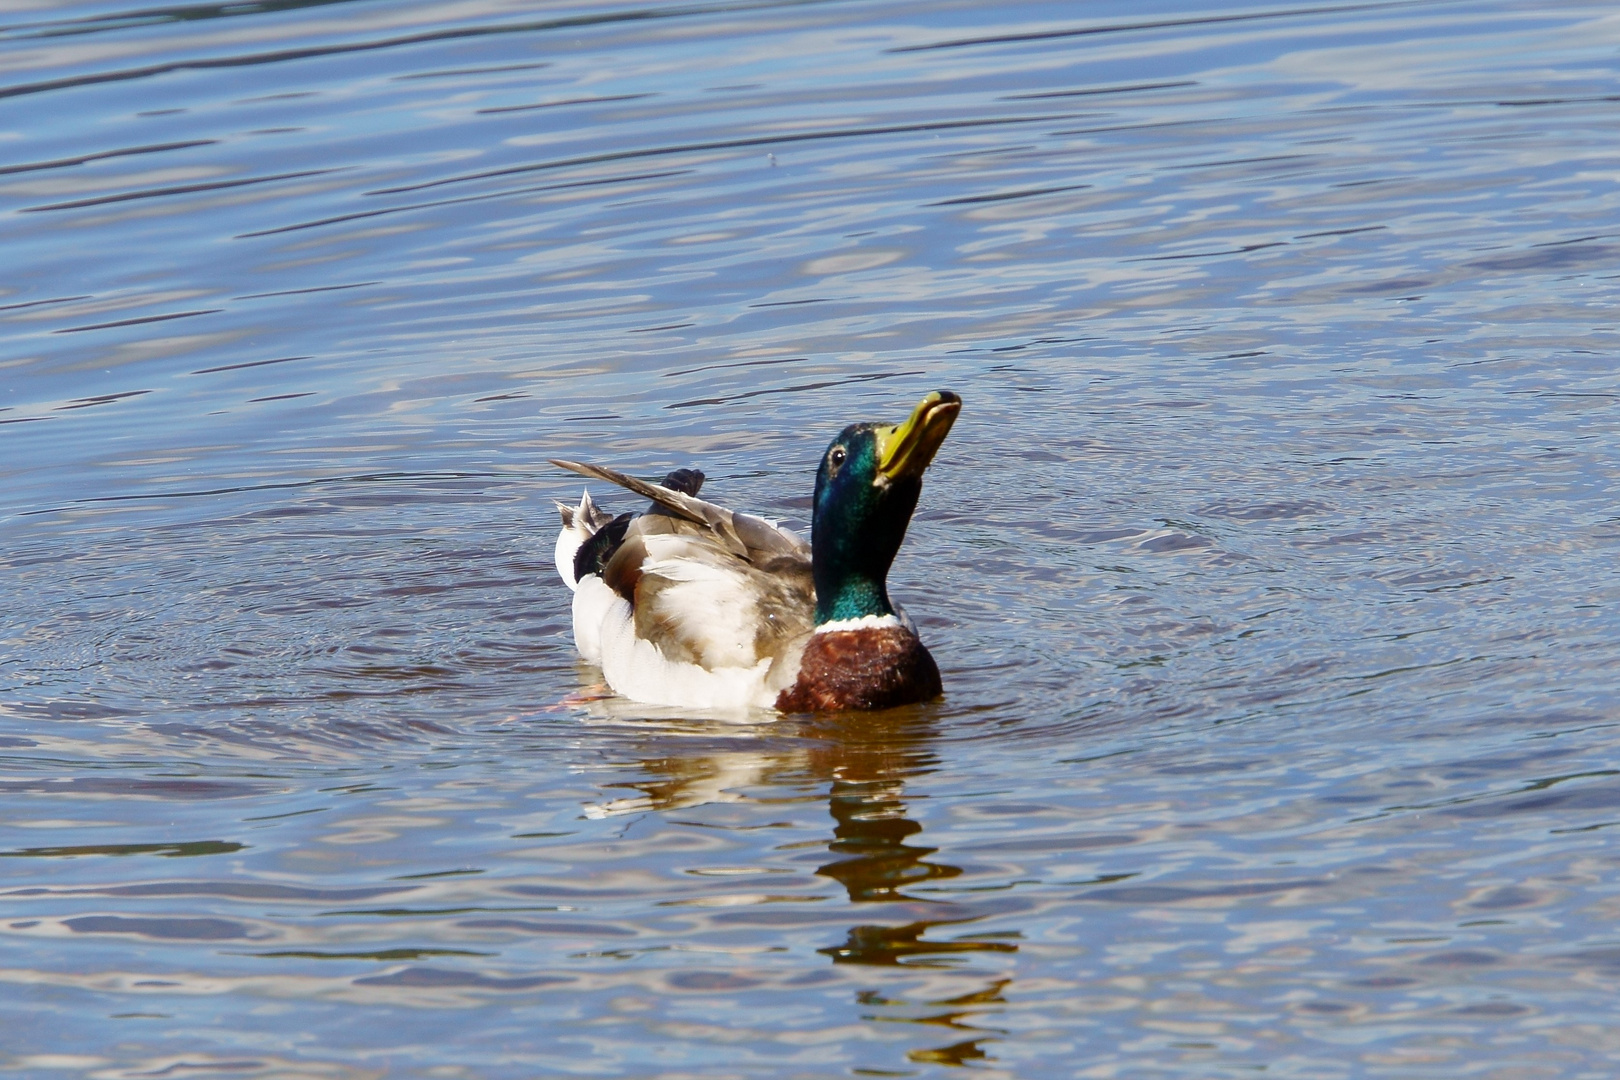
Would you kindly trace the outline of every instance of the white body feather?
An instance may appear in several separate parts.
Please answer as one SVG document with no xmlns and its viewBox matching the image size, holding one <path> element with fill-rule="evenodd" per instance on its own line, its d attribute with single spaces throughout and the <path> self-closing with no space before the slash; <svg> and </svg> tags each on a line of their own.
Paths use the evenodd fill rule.
<svg viewBox="0 0 1620 1080">
<path fill-rule="evenodd" d="M 761 653 L 758 628 L 776 617 L 761 608 L 759 571 L 711 541 L 688 533 L 636 532 L 646 552 L 639 569 L 643 579 L 658 581 L 654 609 L 662 633 L 693 655 L 693 659 L 673 659 L 656 643 L 640 635 L 633 606 L 596 574 L 573 580 L 574 555 L 609 517 L 592 504 L 587 493 L 577 509 L 561 506 L 565 523 L 556 540 L 555 559 L 559 575 L 573 591 L 572 620 L 576 647 L 583 660 L 600 665 L 606 682 L 619 694 L 644 703 L 731 711 L 772 707 L 779 693 L 798 677 L 797 650 L 789 650 L 792 659 Z M 765 520 L 735 515 L 775 532 L 786 547 L 804 549 L 803 540 Z"/>
<path fill-rule="evenodd" d="M 631 604 L 616 595 L 600 625 L 601 661 L 604 678 L 618 693 L 635 700 L 655 704 L 726 710 L 772 707 L 781 688 L 770 688 L 771 658 L 765 658 L 750 667 L 734 666 L 706 668 L 698 663 L 670 660 L 657 645 L 638 636 Z"/>
<path fill-rule="evenodd" d="M 559 575 L 571 591 L 577 588 L 574 572 L 574 559 L 580 548 L 595 532 L 598 527 L 596 521 L 598 514 L 586 490 L 577 509 L 558 503 L 558 508 L 564 512 L 565 526 L 559 531 L 554 550 L 555 565 Z"/>
<path fill-rule="evenodd" d="M 613 602 L 624 603 L 598 576 L 593 575 L 576 584 L 572 606 L 573 631 L 577 650 L 587 662 L 600 665 L 602 661 L 601 628 Z"/>
<path fill-rule="evenodd" d="M 857 618 L 830 621 L 818 625 L 815 630 L 816 634 L 904 626 L 912 630 L 910 623 L 899 614 L 890 615 L 868 615 Z"/>
</svg>

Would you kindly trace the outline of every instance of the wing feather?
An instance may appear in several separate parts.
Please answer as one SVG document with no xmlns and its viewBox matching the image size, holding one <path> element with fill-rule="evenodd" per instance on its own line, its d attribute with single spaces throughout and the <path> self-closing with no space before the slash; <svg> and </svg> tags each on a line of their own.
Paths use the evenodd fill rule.
<svg viewBox="0 0 1620 1080">
<path fill-rule="evenodd" d="M 602 570 L 602 581 L 629 605 L 625 629 L 637 640 L 656 646 L 663 660 L 675 665 L 695 665 L 710 672 L 754 670 L 771 686 L 794 677 L 803 643 L 814 629 L 814 588 L 809 545 L 794 533 L 761 517 L 735 512 L 675 489 L 653 484 L 604 467 L 554 459 L 557 466 L 621 486 L 654 502 L 669 513 L 645 513 L 631 520 L 617 549 Z"/>
<path fill-rule="evenodd" d="M 808 558 L 809 547 L 801 537 L 761 517 L 739 513 L 684 493 L 642 480 L 610 468 L 551 458 L 551 463 L 567 470 L 615 484 L 645 497 L 674 513 L 677 517 L 706 528 L 727 551 L 752 561 L 763 561 L 776 556 L 801 553 Z"/>
<path fill-rule="evenodd" d="M 637 635 L 657 645 L 669 659 L 697 663 L 707 668 L 752 667 L 765 658 L 776 659 L 794 641 L 813 630 L 814 594 L 809 559 L 784 555 L 759 565 L 730 552 L 699 524 L 666 517 L 641 517 L 634 522 L 603 576 L 609 586 L 631 603 Z"/>
</svg>

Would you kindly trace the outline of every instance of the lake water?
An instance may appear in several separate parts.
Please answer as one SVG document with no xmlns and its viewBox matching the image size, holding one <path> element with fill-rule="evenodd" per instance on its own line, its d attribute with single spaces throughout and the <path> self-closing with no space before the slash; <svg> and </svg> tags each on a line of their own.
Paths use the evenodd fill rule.
<svg viewBox="0 0 1620 1080">
<path fill-rule="evenodd" d="M 1620 1069 L 1620 575 L 1620 17 L 1611 3 L 1216 3 L 704 2 L 673 4 L 271 0 L 170 7 L 18 2 L 0 16 L 0 322 L 0 1073 L 34 1077 L 744 1077 L 925 1076 L 1609 1079 Z M 936 386 L 965 398 L 892 578 L 944 671 L 943 701 L 878 717 L 730 721 L 591 699 L 551 561 L 556 499 L 577 499 L 580 481 L 545 464 L 560 455 L 652 475 L 699 464 L 711 499 L 804 525 L 817 455 L 847 421 L 898 419 Z"/>
</svg>

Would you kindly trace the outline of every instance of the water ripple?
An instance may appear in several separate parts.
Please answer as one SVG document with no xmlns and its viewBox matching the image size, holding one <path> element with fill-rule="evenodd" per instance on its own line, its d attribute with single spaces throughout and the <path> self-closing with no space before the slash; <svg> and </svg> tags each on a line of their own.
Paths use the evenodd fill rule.
<svg viewBox="0 0 1620 1080">
<path fill-rule="evenodd" d="M 1613 18 L 1601 4 L 1385 3 L 1215 9 L 816 2 L 552 7 L 264 1 L 141 9 L 80 5 L 6 19 L 0 200 L 14 273 L 0 296 L 0 564 L 9 600 L 0 613 L 0 902 L 7 1065 L 26 1072 L 96 1076 L 657 1073 L 1224 1076 L 1608 1075 L 1612 1070 L 1614 757 L 1616 327 Z M 552 569 L 553 504 L 580 492 L 547 458 L 593 459 L 647 476 L 698 464 L 713 498 L 807 527 L 815 460 L 845 422 L 892 419 L 941 384 L 968 403 L 933 471 L 891 580 L 943 667 L 946 698 L 873 717 L 710 717 L 616 700 L 571 650 L 567 593 Z"/>
</svg>

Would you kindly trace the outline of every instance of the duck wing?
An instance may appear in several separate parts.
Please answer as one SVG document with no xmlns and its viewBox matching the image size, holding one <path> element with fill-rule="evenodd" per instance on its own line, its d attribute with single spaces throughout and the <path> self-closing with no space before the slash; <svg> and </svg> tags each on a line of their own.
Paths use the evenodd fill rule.
<svg viewBox="0 0 1620 1080">
<path fill-rule="evenodd" d="M 735 512 L 686 493 L 649 483 L 608 468 L 558 460 L 557 466 L 615 484 L 647 498 L 669 513 L 645 513 L 631 520 L 601 575 L 607 586 L 631 605 L 635 638 L 657 645 L 664 658 L 675 664 L 693 664 L 710 671 L 727 668 L 757 668 L 768 660 L 771 671 L 795 669 L 800 645 L 814 628 L 814 589 L 809 546 L 799 536 L 760 517 Z"/>
<path fill-rule="evenodd" d="M 799 536 L 755 515 L 737 513 L 684 492 L 648 482 L 609 468 L 551 458 L 552 465 L 618 485 L 643 496 L 688 522 L 704 527 L 725 550 L 756 563 L 780 556 L 800 555 L 809 560 L 809 545 Z"/>
</svg>

